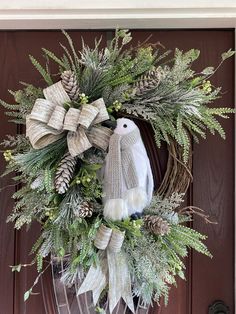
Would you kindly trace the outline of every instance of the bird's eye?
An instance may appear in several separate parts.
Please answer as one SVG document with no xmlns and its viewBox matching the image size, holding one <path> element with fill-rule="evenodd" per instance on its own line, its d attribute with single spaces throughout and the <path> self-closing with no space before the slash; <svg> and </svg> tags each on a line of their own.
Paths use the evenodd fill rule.
<svg viewBox="0 0 236 314">
<path fill-rule="evenodd" d="M 127 128 L 127 124 L 124 124 L 123 127 L 126 128 Z"/>
</svg>

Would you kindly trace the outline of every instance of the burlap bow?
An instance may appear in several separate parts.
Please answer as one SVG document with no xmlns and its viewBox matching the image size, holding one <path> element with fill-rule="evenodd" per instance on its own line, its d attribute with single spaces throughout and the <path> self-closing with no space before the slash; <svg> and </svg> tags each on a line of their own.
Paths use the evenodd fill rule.
<svg viewBox="0 0 236 314">
<path fill-rule="evenodd" d="M 88 291 L 92 291 L 94 304 L 96 304 L 100 295 L 107 285 L 109 286 L 108 294 L 109 308 L 111 314 L 121 298 L 122 298 L 133 313 L 134 313 L 134 307 L 131 288 L 131 280 L 125 256 L 121 249 L 124 240 L 125 234 L 117 230 L 113 230 L 101 224 L 95 239 L 94 244 L 98 249 L 102 250 L 100 255 L 99 262 L 96 266 L 91 266 L 78 292 L 78 295 Z"/>
<path fill-rule="evenodd" d="M 99 99 L 90 104 L 82 105 L 80 109 L 70 108 L 67 112 L 63 105 L 71 101 L 63 87 L 61 81 L 60 81 L 42 90 L 46 99 L 40 98 L 36 100 L 30 115 L 26 116 L 26 135 L 28 136 L 33 148 L 38 149 L 42 148 L 56 141 L 64 135 L 68 130 L 67 137 L 68 150 L 72 156 L 77 156 L 93 146 L 106 150 L 108 146 L 110 137 L 112 133 L 111 129 L 101 126 L 97 126 L 97 124 L 109 119 L 109 116 L 104 102 L 102 98 Z"/>
</svg>

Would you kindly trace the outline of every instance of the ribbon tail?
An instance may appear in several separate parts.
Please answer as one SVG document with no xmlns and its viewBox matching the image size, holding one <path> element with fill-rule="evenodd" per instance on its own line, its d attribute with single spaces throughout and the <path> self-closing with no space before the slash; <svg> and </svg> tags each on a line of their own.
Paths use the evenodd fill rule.
<svg viewBox="0 0 236 314">
<path fill-rule="evenodd" d="M 129 271 L 125 256 L 121 253 L 115 253 L 108 249 L 107 252 L 107 258 L 109 274 L 109 293 L 108 291 L 109 309 L 110 313 L 112 313 L 117 304 L 122 297 L 123 299 L 131 311 L 134 313 L 134 307 L 131 288 L 131 280 Z"/>
<path fill-rule="evenodd" d="M 94 306 L 97 303 L 100 295 L 105 288 L 107 284 L 107 280 L 108 270 L 107 261 L 103 254 L 100 258 L 99 264 L 95 266 L 91 266 L 84 280 L 77 293 L 77 295 L 90 291 L 92 290 Z"/>
<path fill-rule="evenodd" d="M 135 313 L 133 299 L 132 295 L 131 282 L 130 274 L 126 260 L 125 256 L 124 255 L 122 256 L 123 260 L 123 266 L 121 265 L 121 271 L 123 272 L 121 278 L 123 280 L 122 285 L 123 286 L 122 293 L 122 297 L 125 302 L 131 311 L 131 312 Z"/>
</svg>

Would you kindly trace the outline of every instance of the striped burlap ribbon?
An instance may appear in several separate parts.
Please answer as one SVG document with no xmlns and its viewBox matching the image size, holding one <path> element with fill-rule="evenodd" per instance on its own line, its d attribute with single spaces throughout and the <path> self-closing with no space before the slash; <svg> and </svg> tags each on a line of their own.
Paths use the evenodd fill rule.
<svg viewBox="0 0 236 314">
<path fill-rule="evenodd" d="M 69 103 L 70 99 L 63 87 L 61 81 L 60 81 L 42 90 L 46 99 L 41 98 L 37 99 L 30 114 L 26 118 L 26 133 L 34 149 L 38 149 L 42 148 L 58 140 L 67 133 L 67 138 L 68 150 L 72 156 L 77 156 L 93 146 L 106 150 L 108 146 L 110 137 L 112 133 L 110 129 L 97 124 L 109 119 L 109 116 L 104 102 L 102 98 L 96 100 L 90 104 L 82 105 L 78 108 L 69 108 L 68 112 L 64 107 L 64 103 Z"/>
<path fill-rule="evenodd" d="M 130 310 L 134 313 L 134 307 L 131 288 L 131 280 L 125 255 L 121 250 L 125 235 L 125 233 L 118 230 L 113 230 L 101 224 L 95 239 L 94 244 L 100 250 L 99 261 L 97 265 L 92 265 L 89 270 L 78 292 L 78 295 L 92 290 L 94 305 L 98 302 L 99 297 L 104 289 L 108 286 L 108 292 L 109 310 L 111 314 L 121 298 L 125 301 Z"/>
</svg>

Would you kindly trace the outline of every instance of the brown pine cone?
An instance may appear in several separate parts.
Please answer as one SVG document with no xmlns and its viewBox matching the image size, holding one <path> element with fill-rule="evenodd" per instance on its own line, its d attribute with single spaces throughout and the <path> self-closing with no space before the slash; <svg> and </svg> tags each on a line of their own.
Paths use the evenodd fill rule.
<svg viewBox="0 0 236 314">
<path fill-rule="evenodd" d="M 158 86 L 164 74 L 163 70 L 159 67 L 157 69 L 151 70 L 146 73 L 142 75 L 136 83 L 134 83 L 133 87 L 135 90 L 135 95 L 139 96 Z"/>
<path fill-rule="evenodd" d="M 80 91 L 78 81 L 76 75 L 73 71 L 69 70 L 68 71 L 64 71 L 61 76 L 62 82 L 62 84 L 65 90 L 69 96 L 71 100 L 77 100 Z"/>
<path fill-rule="evenodd" d="M 63 194 L 68 190 L 71 179 L 73 175 L 76 163 L 76 158 L 71 156 L 68 151 L 63 157 L 58 165 L 55 177 L 55 188 L 58 193 L 59 194 Z"/>
<path fill-rule="evenodd" d="M 160 235 L 162 236 L 168 233 L 170 229 L 168 222 L 162 218 L 158 216 L 154 215 L 147 215 L 143 217 L 144 221 L 144 224 L 146 228 L 147 229 L 151 232 L 156 235 Z"/>
<path fill-rule="evenodd" d="M 86 201 L 85 201 L 80 204 L 80 205 L 74 213 L 76 216 L 80 218 L 91 217 L 93 213 L 93 208 L 92 204 Z"/>
</svg>

